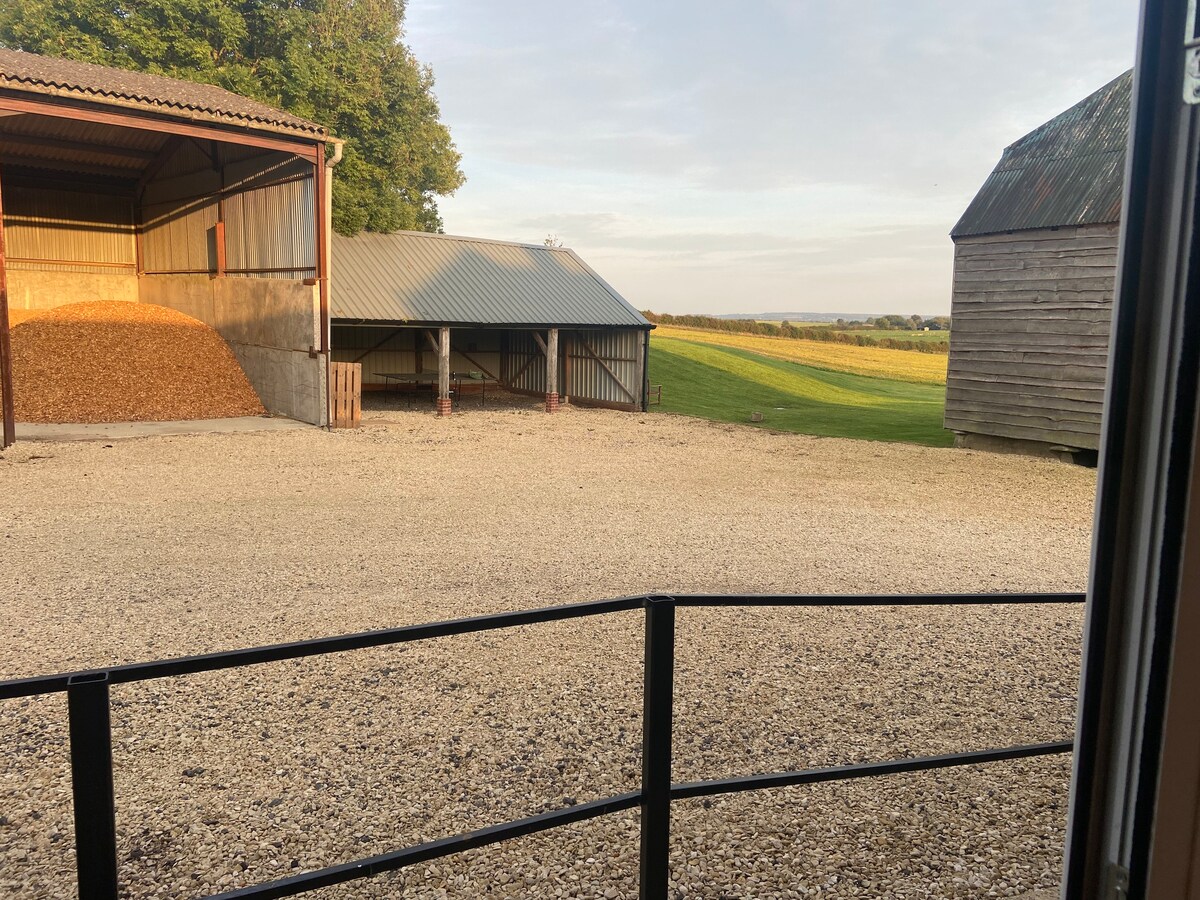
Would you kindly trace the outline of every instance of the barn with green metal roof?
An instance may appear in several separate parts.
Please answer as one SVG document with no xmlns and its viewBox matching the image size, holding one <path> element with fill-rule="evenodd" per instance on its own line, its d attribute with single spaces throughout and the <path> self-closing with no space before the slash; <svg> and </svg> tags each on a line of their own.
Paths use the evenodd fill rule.
<svg viewBox="0 0 1200 900">
<path fill-rule="evenodd" d="M 959 446 L 1039 452 L 1095 451 L 1098 447 L 1114 286 L 1132 77 L 1127 72 L 1005 149 L 999 162 L 952 231 L 955 255 L 945 426 L 955 432 Z"/>
</svg>

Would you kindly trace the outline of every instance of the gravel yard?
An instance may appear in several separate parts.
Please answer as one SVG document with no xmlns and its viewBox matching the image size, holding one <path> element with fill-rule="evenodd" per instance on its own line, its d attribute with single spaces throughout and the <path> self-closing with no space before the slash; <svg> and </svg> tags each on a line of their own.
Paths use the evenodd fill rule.
<svg viewBox="0 0 1200 900">
<path fill-rule="evenodd" d="M 1095 472 L 1021 457 L 784 435 L 669 416 L 568 409 L 551 418 L 524 400 L 482 411 L 468 397 L 461 414 L 440 421 L 418 404 L 366 412 L 362 430 L 164 437 L 111 443 L 21 443 L 0 457 L 6 615 L 0 619 L 0 676 L 13 677 L 634 593 L 1078 590 L 1085 584 Z M 635 788 L 640 774 L 641 616 L 626 614 L 113 688 L 120 873 L 129 897 L 191 898 Z M 678 614 L 676 781 L 1060 739 L 1073 729 L 1081 608 L 682 611 Z M 1054 883 L 1060 864 L 1070 762 L 1067 756 L 676 803 L 672 870 L 679 898 L 872 897 L 1016 897 Z M 629 812 L 310 895 L 315 898 L 636 897 L 637 817 Z M 73 862 L 64 698 L 0 702 L 0 897 L 70 897 Z"/>
</svg>

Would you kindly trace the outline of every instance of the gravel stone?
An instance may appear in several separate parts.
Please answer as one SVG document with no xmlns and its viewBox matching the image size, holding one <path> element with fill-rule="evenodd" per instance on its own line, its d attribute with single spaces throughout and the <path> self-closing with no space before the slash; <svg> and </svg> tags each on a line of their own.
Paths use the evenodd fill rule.
<svg viewBox="0 0 1200 900">
<path fill-rule="evenodd" d="M 101 444 L 19 444 L 0 455 L 6 590 L 0 677 L 16 677 L 628 594 L 684 592 L 863 592 L 1077 590 L 1085 586 L 1095 477 L 1091 470 L 1023 457 L 786 435 L 677 417 L 567 408 L 549 417 L 526 399 L 497 405 L 489 401 L 440 421 L 425 407 L 369 398 L 363 429 L 153 438 Z M 115 687 L 112 691 L 120 874 L 127 898 L 194 898 L 636 788 L 640 776 L 642 617 L 636 612 Z M 674 780 L 680 781 L 1061 739 L 1074 729 L 1082 608 L 1056 606 L 845 610 L 684 610 L 678 613 Z M 1055 884 L 1060 871 L 1070 757 L 1057 757 L 679 802 L 673 809 L 672 876 L 674 898 L 1015 897 Z M 311 894 L 314 898 L 637 897 L 638 821 L 634 810 Z M 40 900 L 72 895 L 74 859 L 64 699 L 57 696 L 0 703 L 0 896 Z"/>
</svg>

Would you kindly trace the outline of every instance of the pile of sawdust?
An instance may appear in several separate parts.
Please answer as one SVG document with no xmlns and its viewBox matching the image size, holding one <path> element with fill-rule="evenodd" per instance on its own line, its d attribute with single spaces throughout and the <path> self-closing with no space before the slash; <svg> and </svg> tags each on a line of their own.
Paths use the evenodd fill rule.
<svg viewBox="0 0 1200 900">
<path fill-rule="evenodd" d="M 263 407 L 228 345 L 211 327 L 180 312 L 156 305 L 110 301 L 67 304 L 24 320 L 11 329 L 15 410 L 18 422 L 74 422 L 161 421 L 217 418 L 263 414 Z"/>
</svg>

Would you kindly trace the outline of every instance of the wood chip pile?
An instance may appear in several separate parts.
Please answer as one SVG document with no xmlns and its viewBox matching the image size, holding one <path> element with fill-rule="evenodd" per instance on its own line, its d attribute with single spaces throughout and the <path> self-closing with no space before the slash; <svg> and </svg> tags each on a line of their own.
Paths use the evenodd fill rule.
<svg viewBox="0 0 1200 900">
<path fill-rule="evenodd" d="M 12 328 L 14 402 L 17 421 L 91 423 L 127 421 L 163 421 L 261 415 L 265 411 L 231 350 L 217 332 L 200 321 L 169 308 L 147 304 L 105 301 L 70 304 L 49 310 L 20 322 Z"/>
</svg>

